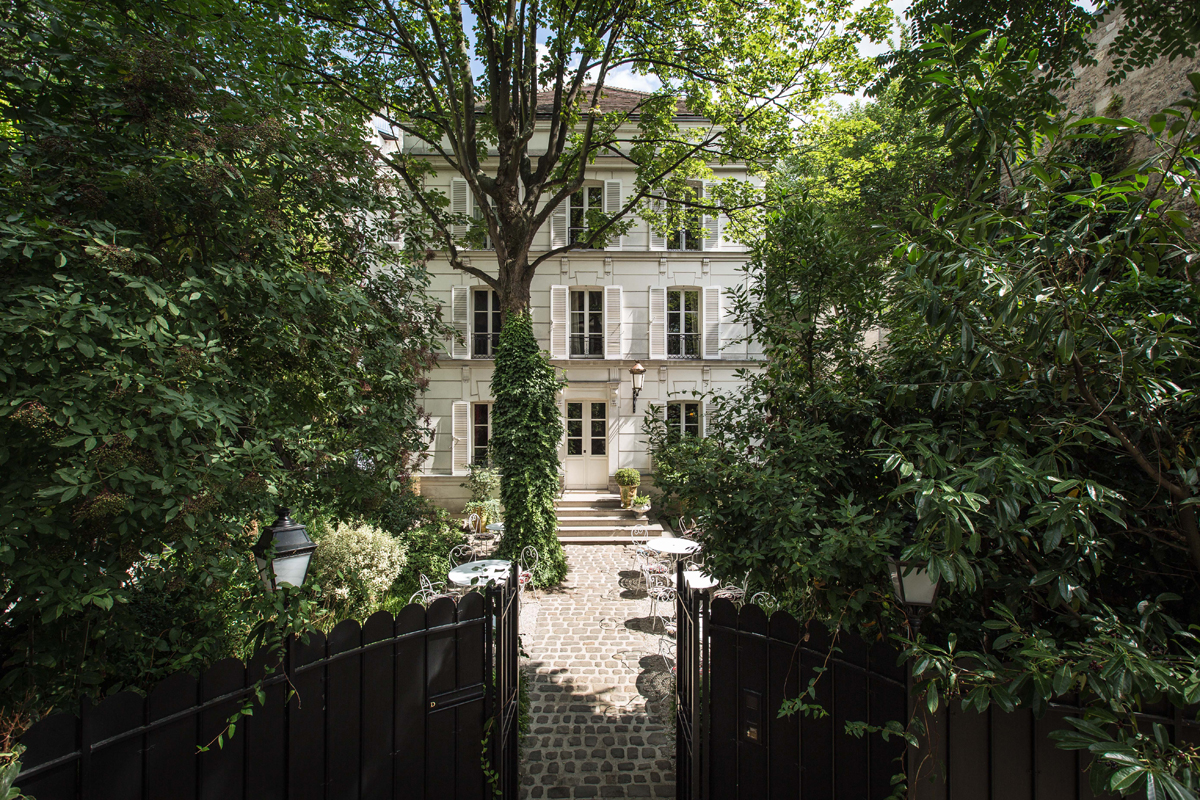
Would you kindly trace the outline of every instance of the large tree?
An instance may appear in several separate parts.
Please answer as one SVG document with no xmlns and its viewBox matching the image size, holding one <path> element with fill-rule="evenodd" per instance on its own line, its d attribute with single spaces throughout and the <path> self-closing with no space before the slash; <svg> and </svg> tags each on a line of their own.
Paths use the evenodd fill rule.
<svg viewBox="0 0 1200 800">
<path fill-rule="evenodd" d="M 764 163 L 788 148 L 791 122 L 834 92 L 854 92 L 871 74 L 855 48 L 860 39 L 885 37 L 892 17 L 883 0 L 874 0 L 855 12 L 851 0 L 759 0 L 747 3 L 730 0 L 584 0 L 572 3 L 531 0 L 444 2 L 429 0 L 278 0 L 280 11 L 325 34 L 325 47 L 293 52 L 287 63 L 379 115 L 405 136 L 406 151 L 381 153 L 382 162 L 400 178 L 427 223 L 426 237 L 409 236 L 412 246 L 445 249 L 452 265 L 496 289 L 505 312 L 527 309 L 531 280 L 538 265 L 571 249 L 602 245 L 629 227 L 635 210 L 664 222 L 684 223 L 702 210 L 736 209 L 752 203 L 749 183 L 724 182 L 702 197 L 685 181 L 709 174 L 709 165 L 729 162 Z M 617 211 L 590 214 L 588 236 L 532 255 L 534 237 L 584 180 L 586 171 L 598 155 L 618 155 L 636 166 L 636 183 Z M 602 100 L 613 74 L 623 70 L 653 78 L 663 87 L 620 111 L 602 111 Z M 437 169 L 462 175 L 482 217 L 476 224 L 453 213 L 443 191 L 426 190 L 425 181 Z M 495 246 L 495 269 L 463 261 L 460 250 L 486 232 Z M 703 123 L 685 126 L 674 118 L 684 108 Z M 425 152 L 417 155 L 407 146 L 420 144 Z"/>
<path fill-rule="evenodd" d="M 0 112 L 10 131 L 1 142 L 0 359 L 0 703 L 9 712 L 27 702 L 38 712 L 71 695 L 148 682 L 238 651 L 251 625 L 278 609 L 260 592 L 250 553 L 253 520 L 270 522 L 277 502 L 350 514 L 366 512 L 397 488 L 422 445 L 418 396 L 440 329 L 419 268 L 397 268 L 388 242 L 397 234 L 368 221 L 392 215 L 392 201 L 362 140 L 363 116 L 328 107 L 318 116 L 300 87 L 269 81 L 218 45 L 240 24 L 232 17 L 188 18 L 205 3 L 182 2 L 158 20 L 106 2 L 48 0 L 5 8 Z"/>
</svg>

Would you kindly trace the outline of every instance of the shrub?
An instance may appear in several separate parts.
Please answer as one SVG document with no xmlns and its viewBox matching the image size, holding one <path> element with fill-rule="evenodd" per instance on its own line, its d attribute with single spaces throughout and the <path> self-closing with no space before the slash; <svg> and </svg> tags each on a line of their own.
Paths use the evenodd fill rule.
<svg viewBox="0 0 1200 800">
<path fill-rule="evenodd" d="M 369 524 L 351 524 L 341 523 L 329 534 L 320 539 L 312 561 L 310 580 L 320 586 L 324 607 L 348 615 L 358 615 L 371 609 L 381 602 L 401 574 L 407 562 L 406 548 L 403 541 Z"/>
<path fill-rule="evenodd" d="M 500 488 L 501 477 L 498 470 L 489 466 L 477 464 L 471 464 L 468 468 L 468 478 L 460 485 L 469 490 L 472 501 L 485 501 L 493 499 Z"/>
<path fill-rule="evenodd" d="M 441 513 L 420 526 L 409 531 L 398 537 L 407 549 L 407 563 L 401 574 L 392 587 L 392 597 L 385 607 L 394 612 L 403 607 L 411 596 L 419 587 L 419 575 L 424 574 L 434 581 L 444 581 L 450 568 L 448 556 L 452 548 L 467 541 L 461 530 L 453 525 L 448 513 L 438 508 Z"/>
<path fill-rule="evenodd" d="M 637 469 L 629 468 L 621 468 L 616 471 L 614 478 L 618 486 L 627 487 L 635 487 L 641 484 L 641 474 Z"/>
</svg>

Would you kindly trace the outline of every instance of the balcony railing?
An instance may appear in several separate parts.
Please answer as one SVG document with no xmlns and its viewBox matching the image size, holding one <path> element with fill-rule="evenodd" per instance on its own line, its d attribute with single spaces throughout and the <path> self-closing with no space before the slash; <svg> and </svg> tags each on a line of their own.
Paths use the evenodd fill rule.
<svg viewBox="0 0 1200 800">
<path fill-rule="evenodd" d="M 702 357 L 701 348 L 701 333 L 667 333 L 667 359 L 698 359 Z"/>
<path fill-rule="evenodd" d="M 500 337 L 499 333 L 477 333 L 472 335 L 472 358 L 479 359 L 489 359 L 494 358 L 495 351 L 498 347 Z"/>
<path fill-rule="evenodd" d="M 570 357 L 575 358 L 604 358 L 603 339 L 602 334 L 570 334 Z"/>
</svg>

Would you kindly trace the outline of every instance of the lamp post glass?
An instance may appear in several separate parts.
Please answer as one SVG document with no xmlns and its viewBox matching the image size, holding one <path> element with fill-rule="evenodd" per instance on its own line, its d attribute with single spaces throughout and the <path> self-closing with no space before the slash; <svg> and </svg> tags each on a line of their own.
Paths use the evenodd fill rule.
<svg viewBox="0 0 1200 800">
<path fill-rule="evenodd" d="M 632 377 L 633 401 L 633 410 L 636 411 L 636 401 L 639 394 L 643 387 L 646 368 L 638 362 L 629 371 Z"/>
<path fill-rule="evenodd" d="M 936 599 L 938 583 L 931 580 L 927 569 L 908 562 L 891 559 L 889 565 L 894 590 L 899 600 L 906 606 L 930 607 Z"/>
<path fill-rule="evenodd" d="M 281 508 L 278 512 L 278 519 L 270 526 L 265 528 L 259 540 L 253 548 L 260 575 L 266 588 L 271 591 L 283 585 L 302 586 L 306 578 L 312 555 L 318 545 L 308 536 L 304 525 L 290 519 L 290 508 Z"/>
</svg>

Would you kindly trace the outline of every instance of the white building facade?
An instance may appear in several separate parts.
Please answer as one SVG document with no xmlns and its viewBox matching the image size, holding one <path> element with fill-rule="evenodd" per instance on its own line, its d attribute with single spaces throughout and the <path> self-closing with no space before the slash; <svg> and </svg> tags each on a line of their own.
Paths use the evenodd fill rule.
<svg viewBox="0 0 1200 800">
<path fill-rule="evenodd" d="M 762 366 L 761 354 L 744 342 L 744 329 L 730 317 L 730 289 L 744 283 L 745 248 L 727 239 L 723 215 L 704 216 L 700 235 L 684 230 L 661 236 L 639 219 L 627 233 L 603 249 L 575 249 L 542 263 L 531 286 L 531 313 L 538 342 L 567 381 L 558 403 L 565 425 L 559 453 L 565 488 L 610 491 L 617 468 L 635 468 L 646 474 L 652 471 L 642 419 L 652 406 L 683 433 L 704 435 L 705 404 L 692 393 L 736 388 L 738 370 Z M 432 371 L 422 404 L 432 416 L 432 445 L 420 471 L 422 494 L 457 513 L 468 497 L 461 484 L 470 462 L 486 460 L 491 431 L 491 382 L 500 318 L 494 293 L 476 277 L 452 268 L 444 255 L 429 261 L 430 293 L 458 334 Z M 530 259 L 584 237 L 583 221 L 587 208 L 617 209 L 632 195 L 634 167 L 620 156 L 597 156 L 582 189 L 557 211 L 539 233 Z M 450 197 L 452 211 L 472 214 L 472 200 L 465 181 L 446 171 L 428 183 Z M 462 260 L 491 274 L 496 269 L 494 253 L 485 249 L 459 253 Z M 630 369 L 638 362 L 647 369 L 635 409 Z M 747 178 L 744 169 L 716 168 L 714 179 Z M 626 100 L 635 93 L 609 89 L 606 94 Z"/>
</svg>

